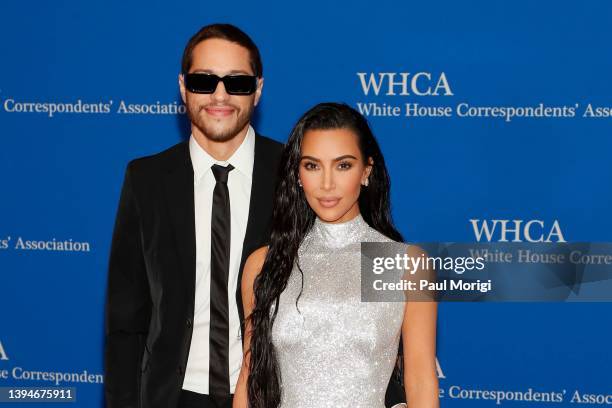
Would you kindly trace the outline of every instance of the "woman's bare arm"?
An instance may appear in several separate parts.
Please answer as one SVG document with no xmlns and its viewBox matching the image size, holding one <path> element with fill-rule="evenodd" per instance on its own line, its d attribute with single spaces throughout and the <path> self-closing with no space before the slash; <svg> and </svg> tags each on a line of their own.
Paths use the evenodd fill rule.
<svg viewBox="0 0 612 408">
<path fill-rule="evenodd" d="M 241 285 L 241 289 L 245 320 L 243 348 L 243 362 L 236 387 L 232 408 L 248 408 L 248 392 L 247 381 L 249 374 L 251 327 L 250 319 L 249 319 L 254 307 L 254 281 L 261 271 L 267 252 L 267 247 L 262 247 L 255 251 L 248 257 L 243 270 Z"/>
<path fill-rule="evenodd" d="M 402 330 L 404 373 L 404 385 L 409 407 L 430 408 L 439 408 L 439 388 L 436 367 L 436 334 L 437 304 L 431 293 L 410 294 L 406 302 Z M 419 257 L 425 253 L 419 246 L 409 246 L 407 251 L 409 257 Z M 433 279 L 433 271 L 422 269 L 417 271 L 413 277 Z"/>
</svg>

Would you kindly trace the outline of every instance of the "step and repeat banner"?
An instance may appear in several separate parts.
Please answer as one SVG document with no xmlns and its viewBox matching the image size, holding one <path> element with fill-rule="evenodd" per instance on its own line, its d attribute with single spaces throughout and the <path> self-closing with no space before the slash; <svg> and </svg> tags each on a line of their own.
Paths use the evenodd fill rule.
<svg viewBox="0 0 612 408">
<path fill-rule="evenodd" d="M 344 101 L 367 116 L 384 152 L 391 175 L 393 216 L 408 242 L 612 242 L 612 25 L 612 2 L 529 1 L 331 2 L 320 0 L 275 4 L 241 1 L 230 2 L 83 2 L 3 2 L 0 6 L 0 338 L 0 387 L 67 387 L 76 391 L 75 407 L 103 407 L 104 302 L 110 241 L 124 171 L 128 160 L 160 151 L 189 137 L 189 123 L 177 87 L 184 44 L 201 26 L 215 22 L 230 22 L 248 32 L 261 49 L 266 85 L 253 123 L 260 133 L 284 142 L 294 122 L 311 106 L 322 101 Z M 511 302 L 439 304 L 437 367 L 443 407 L 612 406 L 612 303 L 603 302 Z"/>
</svg>

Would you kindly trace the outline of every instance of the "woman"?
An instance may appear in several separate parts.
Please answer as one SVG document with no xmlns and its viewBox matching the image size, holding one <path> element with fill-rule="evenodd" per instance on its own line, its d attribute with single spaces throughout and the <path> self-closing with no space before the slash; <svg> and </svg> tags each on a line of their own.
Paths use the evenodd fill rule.
<svg viewBox="0 0 612 408">
<path fill-rule="evenodd" d="M 275 198 L 270 245 L 252 253 L 243 269 L 242 290 L 246 322 L 244 359 L 234 398 L 234 408 L 305 408 L 344 407 L 383 408 L 385 392 L 396 358 L 401 332 L 404 352 L 404 382 L 409 407 L 423 408 L 438 407 L 438 386 L 435 368 L 435 348 L 436 304 L 432 302 L 360 302 L 360 242 L 402 241 L 402 237 L 392 224 L 389 205 L 389 179 L 380 149 L 365 119 L 353 109 L 343 104 L 325 103 L 316 106 L 303 115 L 292 131 L 281 162 L 281 177 Z M 420 255 L 419 249 L 409 245 L 408 252 Z"/>
</svg>

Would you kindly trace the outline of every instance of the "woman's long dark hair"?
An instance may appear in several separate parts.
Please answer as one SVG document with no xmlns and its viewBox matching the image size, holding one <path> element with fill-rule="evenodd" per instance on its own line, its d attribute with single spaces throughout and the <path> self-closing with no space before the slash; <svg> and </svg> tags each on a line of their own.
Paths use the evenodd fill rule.
<svg viewBox="0 0 612 408">
<path fill-rule="evenodd" d="M 393 224 L 390 212 L 390 182 L 384 160 L 378 144 L 365 118 L 357 111 L 345 104 L 331 103 L 320 103 L 305 113 L 293 128 L 281 159 L 279 171 L 280 178 L 275 195 L 269 248 L 261 271 L 254 283 L 255 307 L 250 317 L 252 332 L 250 344 L 250 367 L 248 381 L 248 399 L 250 408 L 276 408 L 281 402 L 281 380 L 271 334 L 278 307 L 280 295 L 287 285 L 301 241 L 313 225 L 316 215 L 308 204 L 302 189 L 298 184 L 302 141 L 305 133 L 310 130 L 337 129 L 349 129 L 357 135 L 360 150 L 366 165 L 370 157 L 373 161 L 373 167 L 369 177 L 369 186 L 362 187 L 359 199 L 359 206 L 362 217 L 373 228 L 395 241 L 403 241 L 402 237 Z M 270 312 L 274 303 L 274 313 Z"/>
</svg>

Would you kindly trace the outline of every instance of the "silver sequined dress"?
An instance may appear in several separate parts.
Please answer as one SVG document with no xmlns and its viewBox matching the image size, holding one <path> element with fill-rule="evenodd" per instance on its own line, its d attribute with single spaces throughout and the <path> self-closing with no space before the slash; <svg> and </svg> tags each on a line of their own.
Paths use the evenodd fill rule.
<svg viewBox="0 0 612 408">
<path fill-rule="evenodd" d="M 359 215 L 347 222 L 336 224 L 325 223 L 317 219 L 298 250 L 300 265 L 304 275 L 303 290 L 296 309 L 296 300 L 301 288 L 301 274 L 295 265 L 285 290 L 280 297 L 279 310 L 272 329 L 272 340 L 276 351 L 282 382 L 282 408 L 384 408 L 384 397 L 397 355 L 404 305 L 400 302 L 361 302 L 360 277 L 360 242 L 387 242 L 391 240 L 372 228 Z"/>
</svg>

